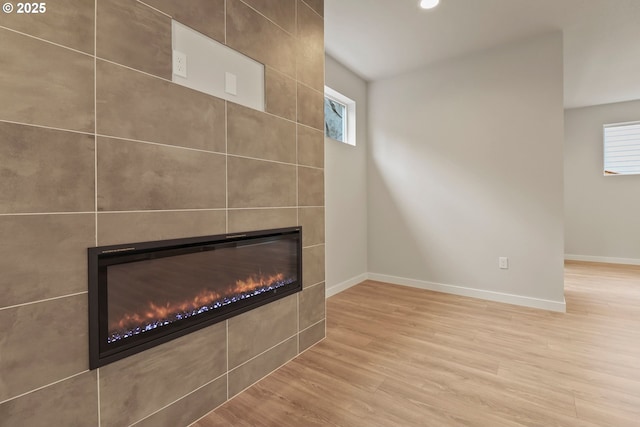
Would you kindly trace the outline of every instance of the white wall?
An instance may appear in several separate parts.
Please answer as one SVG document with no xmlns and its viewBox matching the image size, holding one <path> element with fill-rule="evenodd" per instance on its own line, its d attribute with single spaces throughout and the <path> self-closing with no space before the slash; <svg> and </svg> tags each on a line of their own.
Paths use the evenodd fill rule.
<svg viewBox="0 0 640 427">
<path fill-rule="evenodd" d="M 374 278 L 537 307 L 563 310 L 563 55 L 561 34 L 557 33 L 479 53 L 391 79 L 369 84 L 369 168 L 368 172 L 369 270 Z M 509 256 L 510 270 L 498 270 L 498 256 Z"/>
<path fill-rule="evenodd" d="M 640 120 L 640 101 L 634 101 L 566 110 L 565 115 L 565 251 L 568 259 L 576 259 L 640 264 L 640 175 L 626 176 L 603 176 L 603 124 Z"/>
<path fill-rule="evenodd" d="M 325 84 L 356 102 L 356 147 L 325 138 L 325 177 L 326 265 L 326 284 L 327 294 L 331 295 L 351 285 L 358 283 L 366 278 L 367 268 L 367 178 L 366 173 L 367 131 L 367 85 L 365 81 L 327 55 L 325 61 Z"/>
</svg>

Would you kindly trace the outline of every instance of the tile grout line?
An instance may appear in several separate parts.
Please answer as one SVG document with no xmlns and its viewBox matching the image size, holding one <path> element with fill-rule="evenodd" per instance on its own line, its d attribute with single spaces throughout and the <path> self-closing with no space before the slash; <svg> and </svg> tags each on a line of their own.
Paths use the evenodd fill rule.
<svg viewBox="0 0 640 427">
<path fill-rule="evenodd" d="M 321 282 L 316 283 L 312 285 L 308 286 L 304 288 L 303 289 L 303 290 L 307 290 L 313 288 L 317 286 L 319 286 L 325 283 L 325 281 L 321 281 Z"/>
<path fill-rule="evenodd" d="M 94 211 L 81 211 L 77 212 L 27 212 L 5 213 L 0 213 L 0 217 L 7 216 L 33 216 L 54 215 L 79 215 L 83 214 L 85 215 L 90 214 L 94 214 Z"/>
<path fill-rule="evenodd" d="M 316 326 L 322 322 L 323 322 L 327 319 L 325 318 L 322 319 L 316 322 L 311 325 L 300 331 L 301 333 L 306 331 Z M 325 325 L 325 332 L 326 330 L 326 323 Z"/>
<path fill-rule="evenodd" d="M 272 346 L 258 354 L 245 361 L 237 366 L 236 366 L 228 371 L 229 372 L 236 370 L 244 366 L 250 362 L 262 356 L 268 352 L 274 349 L 280 345 L 281 345 L 295 337 L 296 337 L 297 333 L 296 331 L 296 333 L 292 335 Z"/>
<path fill-rule="evenodd" d="M 81 295 L 88 294 L 88 291 L 83 291 L 70 294 L 48 298 L 43 299 L 39 300 L 16 304 L 9 306 L 4 307 L 0 307 L 0 312 L 6 310 L 37 304 L 47 302 L 53 301 L 61 299 L 68 298 Z"/>
<path fill-rule="evenodd" d="M 225 208 L 194 208 L 192 209 L 136 209 L 121 211 L 99 211 L 98 214 L 113 214 L 144 213 L 182 212 L 219 212 L 225 210 Z M 96 211 L 80 211 L 76 212 L 18 212 L 0 213 L 0 217 L 7 216 L 30 216 L 53 215 L 81 215 L 94 214 Z M 229 208 L 229 210 L 243 211 L 250 210 L 267 210 L 290 209 L 324 209 L 324 206 L 293 206 L 252 206 L 244 208 L 238 207 Z"/>
<path fill-rule="evenodd" d="M 264 159 L 234 154 L 229 154 L 227 155 L 236 158 L 246 159 L 250 160 L 261 161 L 272 163 L 280 164 L 290 166 L 302 167 L 310 169 L 320 170 L 324 170 L 324 168 L 320 168 L 312 166 L 301 165 L 297 163 L 291 163 L 274 160 Z M 296 144 L 297 146 L 297 141 Z M 296 152 L 297 154 L 297 149 Z"/>
<path fill-rule="evenodd" d="M 94 201 L 95 221 L 94 225 L 95 237 L 95 246 L 98 246 L 98 135 L 97 122 L 98 124 L 97 105 L 97 29 L 97 16 L 98 0 L 95 0 L 94 5 L 94 53 L 93 57 L 94 67 Z M 100 425 L 100 419 L 98 421 Z"/>
<path fill-rule="evenodd" d="M 98 427 L 101 427 L 101 407 L 100 402 L 101 404 L 100 387 L 100 367 L 95 370 L 97 371 L 96 376 L 97 374 L 97 385 L 96 383 L 97 391 L 97 407 L 98 423 Z"/>
<path fill-rule="evenodd" d="M 296 163 L 285 162 L 277 160 L 254 157 L 235 154 L 229 154 L 225 152 L 206 150 L 196 148 L 173 145 L 169 144 L 123 137 L 108 135 L 96 134 L 96 137 L 99 137 L 113 139 L 120 141 L 124 141 L 164 147 L 176 149 L 181 149 L 209 154 L 231 156 L 231 157 L 265 162 L 291 166 L 298 166 L 311 169 L 324 171 L 324 167 L 319 167 L 307 165 L 300 165 Z M 225 140 L 226 138 L 226 123 L 225 125 Z M 225 147 L 228 145 L 225 141 Z M 226 151 L 229 148 L 225 148 Z"/>
<path fill-rule="evenodd" d="M 146 3 L 142 0 L 137 0 L 137 2 L 167 17 L 171 19 L 173 19 L 174 18 L 170 15 L 166 13 L 161 10 L 154 7 Z"/>
<path fill-rule="evenodd" d="M 134 210 L 112 211 L 100 211 L 99 214 L 117 214 L 140 213 L 149 213 L 180 212 L 213 212 L 224 211 L 226 208 L 202 208 L 198 209 L 194 208 L 195 209 L 166 209 L 158 210 L 160 209 L 140 210 Z"/>
<path fill-rule="evenodd" d="M 240 0 L 243 4 L 268 21 L 277 27 L 285 33 L 295 39 L 296 35 L 294 31 L 294 33 L 289 32 L 280 25 L 270 18 L 255 8 L 251 5 L 247 3 L 243 0 Z M 294 30 L 295 28 L 296 23 L 294 20 Z M 226 18 L 226 14 L 225 12 L 225 16 Z M 225 23 L 226 25 L 226 20 Z"/>
<path fill-rule="evenodd" d="M 10 28 L 0 25 L 0 29 L 2 29 L 31 38 L 37 40 L 71 51 L 90 57 L 94 57 L 94 55 L 57 43 L 32 35 Z"/>
<path fill-rule="evenodd" d="M 24 126 L 31 126 L 33 127 L 57 131 L 74 133 L 79 134 L 90 136 L 94 136 L 96 133 L 75 130 L 42 125 L 32 123 L 20 122 L 8 120 L 0 119 L 0 123 L 7 123 Z"/>
<path fill-rule="evenodd" d="M 226 233 L 229 233 L 229 205 L 228 198 L 229 200 L 228 187 L 228 138 L 228 118 L 227 114 L 228 108 L 228 100 L 225 100 L 225 168 L 226 172 L 225 181 L 225 187 L 226 207 L 225 211 L 226 229 Z M 225 319 L 226 335 L 226 373 L 225 371 L 226 379 L 226 397 L 225 402 L 229 400 L 229 334 L 228 330 L 229 324 L 229 319 Z M 224 45 L 228 47 L 227 40 L 227 0 L 223 0 L 224 18 L 223 30 L 224 36 Z"/>
<path fill-rule="evenodd" d="M 95 245 L 98 246 L 98 144 L 97 113 L 97 6 L 98 0 L 95 0 L 94 13 L 95 13 L 94 22 L 95 26 L 94 33 L 94 113 L 95 115 L 94 120 L 95 146 L 94 150 L 95 156 L 95 167 L 94 174 L 95 186 L 94 190 L 95 194 Z M 100 383 L 100 368 L 96 368 L 97 405 L 98 427 L 101 427 L 101 406 Z"/>
<path fill-rule="evenodd" d="M 317 11 L 310 5 L 304 0 L 301 0 L 309 9 L 317 15 L 324 20 L 324 16 L 322 15 Z"/>
<path fill-rule="evenodd" d="M 195 420 L 188 425 L 187 426 L 187 427 L 191 427 L 192 426 L 212 413 L 220 407 L 225 404 L 230 400 L 228 396 L 228 391 L 226 400 L 222 402 L 212 409 L 205 414 Z M 216 380 L 217 380 L 221 378 L 226 374 L 223 374 L 211 382 L 209 384 Z M 228 380 L 227 382 L 227 390 L 228 388 Z M 226 375 L 227 375 L 228 378 L 228 372 Z"/>
<path fill-rule="evenodd" d="M 229 173 L 228 162 L 229 158 L 228 149 L 228 102 L 230 101 L 224 100 L 225 108 L 225 183 L 225 215 L 226 233 L 229 233 L 229 185 L 228 187 L 229 179 Z M 226 356 L 225 364 L 226 387 L 225 402 L 229 401 L 229 319 L 225 319 Z M 227 45 L 227 0 L 224 0 L 224 37 L 225 45 Z"/>
<path fill-rule="evenodd" d="M 0 405 L 4 405 L 5 403 L 13 401 L 34 393 L 44 389 L 55 385 L 69 380 L 91 371 L 85 370 L 80 372 L 45 385 L 36 388 L 23 393 L 4 400 L 0 401 Z"/>
<path fill-rule="evenodd" d="M 265 374 L 255 381 L 235 394 L 233 397 L 239 396 L 241 394 L 267 377 L 272 374 L 279 369 L 287 365 L 292 361 L 300 355 L 297 354 L 290 358 L 289 358 L 281 364 Z M 210 413 L 214 411 L 217 407 L 210 412 Z M 290 339 L 294 337 L 290 337 Z M 284 342 L 288 340 L 282 341 Z M 230 400 L 232 399 L 227 399 Z"/>
<path fill-rule="evenodd" d="M 157 410 L 146 416 L 140 419 L 129 425 L 129 427 L 133 427 L 140 422 L 145 420 L 167 408 L 180 401 L 200 390 L 205 387 L 224 377 L 226 374 L 222 374 L 217 377 L 213 379 L 198 387 L 190 392 L 171 402 Z"/>
<path fill-rule="evenodd" d="M 225 153 L 217 151 L 207 150 L 170 144 L 131 138 L 118 136 L 110 135 L 97 134 L 98 137 L 107 138 L 122 141 L 132 142 L 144 144 L 153 145 L 170 148 L 181 149 L 209 154 L 225 155 Z"/>
<path fill-rule="evenodd" d="M 296 34 L 294 38 L 294 42 L 296 50 L 294 56 L 295 78 L 294 77 L 295 85 L 295 123 L 296 151 L 296 157 L 295 155 L 296 163 L 295 183 L 296 191 L 296 224 L 300 226 L 300 217 L 299 213 L 300 209 L 300 198 L 299 193 L 300 189 L 299 182 L 299 144 L 298 119 L 299 115 L 298 92 L 298 67 L 297 60 L 298 62 L 297 47 L 298 39 L 296 30 Z M 297 23 L 298 13 L 297 7 L 298 1 L 294 0 L 294 27 L 297 31 L 298 21 Z"/>
<path fill-rule="evenodd" d="M 320 243 L 318 244 L 312 245 L 303 247 L 303 249 L 315 248 L 318 247 L 322 246 L 326 246 L 326 243 Z"/>
<path fill-rule="evenodd" d="M 303 290 L 309 289 L 311 288 L 319 285 L 325 283 L 325 280 L 323 280 L 321 281 L 316 283 L 305 287 L 304 286 Z"/>
<path fill-rule="evenodd" d="M 303 288 L 301 291 L 296 293 L 296 354 L 299 354 L 300 350 L 300 332 L 301 334 L 300 327 L 300 295 L 304 290 Z"/>
<path fill-rule="evenodd" d="M 98 215 L 107 214 L 114 215 L 136 213 L 165 213 L 188 212 L 218 212 L 225 211 L 225 208 L 195 208 L 191 209 L 164 209 L 160 210 L 156 209 L 142 210 L 101 211 L 98 211 Z M 95 214 L 95 211 L 78 211 L 74 212 L 26 212 L 0 213 L 0 217 L 11 216 L 34 216 L 57 215 L 82 215 Z M 326 206 L 303 206 L 299 207 L 294 205 L 289 206 L 266 206 L 244 207 L 237 207 L 229 208 L 229 210 L 235 210 L 239 211 L 250 210 L 279 210 L 302 209 L 322 209 Z M 317 244 L 309 247 L 318 246 L 322 244 Z"/>
<path fill-rule="evenodd" d="M 95 245 L 98 246 L 98 135 L 97 122 L 98 124 L 97 109 L 97 16 L 98 0 L 95 0 L 94 5 L 94 58 L 94 150 L 95 166 L 94 173 L 95 221 Z M 96 368 L 97 411 L 98 427 L 101 427 L 101 405 L 100 382 L 100 368 Z"/>
</svg>

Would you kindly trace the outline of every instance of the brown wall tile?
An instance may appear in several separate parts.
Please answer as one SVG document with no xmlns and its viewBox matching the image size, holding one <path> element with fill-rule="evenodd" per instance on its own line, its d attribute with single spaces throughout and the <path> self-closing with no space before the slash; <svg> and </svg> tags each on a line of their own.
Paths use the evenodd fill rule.
<svg viewBox="0 0 640 427">
<path fill-rule="evenodd" d="M 295 53 L 295 38 L 239 0 L 227 0 L 227 45 L 232 48 L 250 57 L 290 76 L 294 77 L 296 72 Z"/>
<path fill-rule="evenodd" d="M 324 168 L 324 132 L 304 126 L 298 124 L 298 162 L 300 165 L 309 166 L 320 168 Z"/>
<path fill-rule="evenodd" d="M 74 296 L 0 310 L 0 367 L 0 401 L 10 398 L 81 372 L 88 369 L 88 357 L 87 344 L 88 340 L 87 301 L 86 293 Z"/>
<path fill-rule="evenodd" d="M 296 127 L 295 123 L 249 108 L 232 103 L 227 103 L 227 147 L 228 153 L 243 156 L 292 163 L 296 163 Z"/>
<path fill-rule="evenodd" d="M 71 214 L 69 215 L 40 215 L 0 216 L 0 259 L 0 306 L 4 307 L 19 304 L 87 291 L 87 261 L 86 248 L 95 245 L 95 214 Z"/>
<path fill-rule="evenodd" d="M 324 206 L 324 173 L 322 169 L 316 169 L 304 167 L 298 167 L 298 202 L 300 206 Z"/>
<path fill-rule="evenodd" d="M 284 340 L 296 334 L 297 330 L 297 302 L 296 295 L 292 295 L 227 320 L 228 322 L 228 345 L 229 369 L 232 369 L 244 363 L 255 356 Z"/>
<path fill-rule="evenodd" d="M 0 93 L 2 97 L 0 104 L 0 120 L 6 120 L 87 132 L 94 132 L 94 74 L 92 57 L 4 29 L 0 29 Z"/>
<path fill-rule="evenodd" d="M 171 22 L 170 18 L 137 1 L 123 0 L 101 0 L 97 2 L 96 56 L 170 80 L 172 79 L 172 59 Z"/>
<path fill-rule="evenodd" d="M 294 34 L 296 30 L 296 0 L 281 0 L 277 1 L 269 0 L 242 0 L 246 3 L 287 31 Z"/>
<path fill-rule="evenodd" d="M 0 182 L 0 213 L 55 212 L 93 211 L 95 203 L 94 194 L 94 170 L 95 158 L 94 150 L 95 142 L 93 136 L 68 132 L 0 122 L 0 169 L 2 178 Z"/>
<path fill-rule="evenodd" d="M 325 284 L 323 283 L 304 289 L 299 295 L 299 329 L 304 330 L 325 318 Z"/>
<path fill-rule="evenodd" d="M 4 426 L 16 426 L 45 427 L 54 426 L 77 427 L 98 426 L 97 382 L 96 371 L 90 371 L 16 399 L 0 404 L 0 424 Z"/>
<path fill-rule="evenodd" d="M 225 0 L 194 0 L 186 1 L 164 0 L 143 0 L 143 2 L 171 16 L 175 20 L 209 37 L 222 43 L 225 43 Z"/>
<path fill-rule="evenodd" d="M 98 245 L 107 245 L 180 238 L 220 234 L 226 233 L 226 214 L 224 210 L 217 211 L 176 211 L 154 212 L 132 212 L 98 213 Z"/>
<path fill-rule="evenodd" d="M 320 245 L 303 249 L 303 283 L 304 289 L 324 281 L 325 279 L 325 245 Z"/>
<path fill-rule="evenodd" d="M 106 138 L 98 138 L 98 210 L 105 211 L 134 210 L 199 209 L 225 208 L 225 159 L 223 155 L 144 143 Z"/>
<path fill-rule="evenodd" d="M 325 321 L 323 321 L 301 332 L 299 336 L 299 348 L 300 352 L 304 351 L 320 341 L 325 338 Z"/>
<path fill-rule="evenodd" d="M 295 180 L 296 166 L 242 158 L 228 157 L 228 202 L 230 208 L 261 207 L 283 207 L 296 206 L 296 185 Z"/>
<path fill-rule="evenodd" d="M 303 1 L 321 16 L 324 16 L 324 0 L 303 0 Z"/>
<path fill-rule="evenodd" d="M 303 229 L 303 247 L 321 244 L 325 242 L 325 210 L 321 207 L 313 207 L 311 208 L 300 208 L 298 216 L 299 220 L 299 224 Z"/>
<path fill-rule="evenodd" d="M 297 337 L 293 337 L 247 363 L 229 372 L 229 397 L 232 397 L 295 357 L 297 353 Z"/>
<path fill-rule="evenodd" d="M 56 0 L 55 2 L 46 4 L 46 12 L 42 13 L 25 15 L 14 13 L 8 14 L 4 13 L 0 15 L 0 25 L 65 46 L 88 53 L 93 55 L 94 45 L 94 6 L 95 0 Z"/>
<path fill-rule="evenodd" d="M 132 427 L 184 426 L 187 426 L 208 413 L 214 408 L 225 402 L 227 398 L 227 377 L 225 375 L 179 400 L 155 414 L 131 426 Z"/>
<path fill-rule="evenodd" d="M 324 97 L 323 93 L 310 88 L 302 84 L 298 84 L 297 94 L 298 122 L 319 130 L 324 130 Z"/>
<path fill-rule="evenodd" d="M 225 111 L 224 101 L 197 91 L 102 61 L 98 61 L 97 70 L 97 101 L 98 133 L 102 135 L 113 136 L 219 152 L 225 152 Z"/>
<path fill-rule="evenodd" d="M 100 368 L 100 406 L 102 427 L 127 426 L 142 419 L 223 374 L 226 368 L 226 338 L 225 323 L 221 322 L 198 331 L 110 364 Z"/>
<path fill-rule="evenodd" d="M 265 111 L 290 120 L 296 120 L 296 80 L 289 77 L 268 67 L 265 67 Z"/>
<path fill-rule="evenodd" d="M 319 91 L 324 91 L 324 19 L 302 1 L 298 0 L 297 17 L 297 24 L 298 28 L 297 37 L 297 62 L 298 70 L 297 77 L 299 81 Z"/>
<path fill-rule="evenodd" d="M 229 232 L 249 231 L 266 229 L 292 227 L 297 225 L 297 208 L 285 208 L 283 209 L 255 209 L 229 210 L 228 216 L 229 222 Z"/>
</svg>

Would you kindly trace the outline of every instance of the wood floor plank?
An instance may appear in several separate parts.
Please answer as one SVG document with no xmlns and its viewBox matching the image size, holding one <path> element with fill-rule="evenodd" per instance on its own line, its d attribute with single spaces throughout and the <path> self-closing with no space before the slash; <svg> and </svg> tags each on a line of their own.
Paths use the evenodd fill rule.
<svg viewBox="0 0 640 427">
<path fill-rule="evenodd" d="M 565 264 L 565 295 L 568 313 L 556 313 L 371 281 L 366 281 L 327 300 L 327 338 L 269 376 L 195 423 L 194 427 L 244 426 L 275 427 L 331 426 L 336 427 L 452 426 L 523 427 L 573 426 L 580 427 L 638 426 L 640 417 L 640 267 L 575 262 Z"/>
</svg>

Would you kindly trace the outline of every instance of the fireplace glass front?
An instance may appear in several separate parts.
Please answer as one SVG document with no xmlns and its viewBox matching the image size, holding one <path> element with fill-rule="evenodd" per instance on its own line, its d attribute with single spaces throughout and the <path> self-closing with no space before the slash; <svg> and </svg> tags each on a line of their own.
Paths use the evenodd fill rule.
<svg viewBox="0 0 640 427">
<path fill-rule="evenodd" d="M 286 296 L 302 290 L 301 257 L 301 227 L 217 236 L 212 236 L 89 248 L 89 282 L 90 364 L 93 369 Z"/>
</svg>

